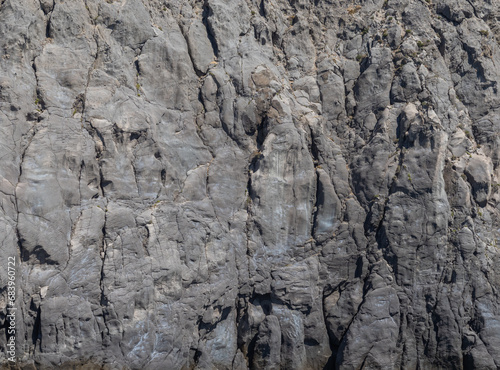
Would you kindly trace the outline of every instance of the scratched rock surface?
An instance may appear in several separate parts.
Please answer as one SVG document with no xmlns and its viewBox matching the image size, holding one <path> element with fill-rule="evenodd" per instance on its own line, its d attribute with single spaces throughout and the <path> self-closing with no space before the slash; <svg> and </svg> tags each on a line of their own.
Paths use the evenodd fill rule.
<svg viewBox="0 0 500 370">
<path fill-rule="evenodd" d="M 18 368 L 136 369 L 500 369 L 500 193 L 500 0 L 357 0 L 2 0 L 0 7 L 0 256 L 0 362 L 7 367 L 7 257 L 16 256 L 16 355 Z"/>
</svg>

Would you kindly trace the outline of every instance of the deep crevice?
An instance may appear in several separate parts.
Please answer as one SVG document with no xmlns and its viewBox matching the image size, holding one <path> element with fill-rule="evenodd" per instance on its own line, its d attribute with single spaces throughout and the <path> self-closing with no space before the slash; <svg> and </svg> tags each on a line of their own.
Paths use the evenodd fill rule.
<svg viewBox="0 0 500 370">
<path fill-rule="evenodd" d="M 212 47 L 215 57 L 219 57 L 219 49 L 216 38 L 215 39 L 214 31 L 210 23 L 209 17 L 213 16 L 213 12 L 208 1 L 209 0 L 205 0 L 203 6 L 202 18 L 202 22 L 206 28 L 207 32 L 207 35 Z"/>
<path fill-rule="evenodd" d="M 265 17 L 267 17 L 264 3 L 265 0 L 261 0 L 260 4 L 259 5 L 259 12 L 260 16 L 267 18 Z"/>
<path fill-rule="evenodd" d="M 39 345 L 40 348 L 42 344 L 41 341 L 42 341 L 41 322 L 41 309 L 39 306 L 36 311 L 37 311 L 35 321 L 32 332 L 32 342 L 36 349 L 37 341 Z"/>
<path fill-rule="evenodd" d="M 106 231 L 105 227 L 106 221 L 106 215 L 104 225 L 101 230 L 103 239 L 100 252 L 102 256 L 101 259 L 102 262 L 100 274 L 100 280 L 99 284 L 100 290 L 100 305 L 103 306 L 108 306 L 109 301 L 108 300 L 104 292 L 104 279 L 105 277 L 104 268 L 107 250 L 106 252 L 106 240 L 105 242 L 106 235 Z M 103 314 L 103 318 L 105 321 L 105 317 Z"/>
</svg>

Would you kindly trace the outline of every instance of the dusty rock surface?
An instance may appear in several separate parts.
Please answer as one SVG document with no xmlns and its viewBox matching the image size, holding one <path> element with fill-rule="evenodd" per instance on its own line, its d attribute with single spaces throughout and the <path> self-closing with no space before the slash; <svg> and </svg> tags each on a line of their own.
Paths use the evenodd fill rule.
<svg viewBox="0 0 500 370">
<path fill-rule="evenodd" d="M 26 369 L 71 368 L 90 369 L 500 369 L 500 29 L 500 0 L 487 0 L 1 0 L 0 13 L 0 254 L 5 265 L 8 255 L 17 257 L 17 364 Z M 0 363 L 7 366 L 7 268 L 0 267 Z"/>
</svg>

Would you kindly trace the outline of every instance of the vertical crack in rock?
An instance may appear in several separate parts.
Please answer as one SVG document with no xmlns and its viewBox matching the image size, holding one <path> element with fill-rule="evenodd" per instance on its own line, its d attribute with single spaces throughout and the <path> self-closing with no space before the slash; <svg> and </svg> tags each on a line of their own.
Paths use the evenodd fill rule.
<svg viewBox="0 0 500 370">
<path fill-rule="evenodd" d="M 211 16 L 213 16 L 213 12 L 210 4 L 210 0 L 204 0 L 203 4 L 202 21 L 203 25 L 205 26 L 207 35 L 213 50 L 215 57 L 218 58 L 219 54 L 219 49 L 217 41 L 213 29 L 210 19 Z"/>
</svg>

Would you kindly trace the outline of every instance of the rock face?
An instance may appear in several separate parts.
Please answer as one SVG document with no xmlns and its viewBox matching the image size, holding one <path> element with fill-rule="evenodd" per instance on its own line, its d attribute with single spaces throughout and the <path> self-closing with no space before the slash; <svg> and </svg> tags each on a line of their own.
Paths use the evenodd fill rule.
<svg viewBox="0 0 500 370">
<path fill-rule="evenodd" d="M 0 7 L 0 250 L 4 265 L 0 270 L 0 362 L 7 366 L 7 257 L 16 257 L 16 363 L 27 368 L 148 369 L 500 369 L 500 135 L 500 0 L 429 0 L 292 0 L 2 0 Z"/>
</svg>

